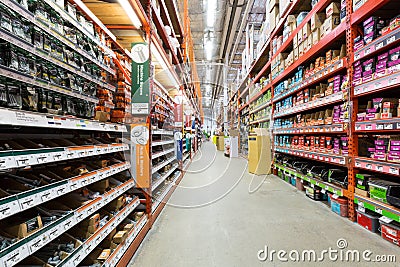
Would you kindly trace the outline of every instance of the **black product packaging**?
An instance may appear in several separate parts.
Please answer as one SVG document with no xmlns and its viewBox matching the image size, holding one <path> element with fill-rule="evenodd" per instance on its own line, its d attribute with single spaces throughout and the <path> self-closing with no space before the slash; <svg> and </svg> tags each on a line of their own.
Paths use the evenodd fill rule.
<svg viewBox="0 0 400 267">
<path fill-rule="evenodd" d="M 22 100 L 22 108 L 23 110 L 32 111 L 37 111 L 38 109 L 38 95 L 36 90 L 35 89 L 35 88 L 27 86 L 22 86 L 21 90 Z"/>
<path fill-rule="evenodd" d="M 22 107 L 22 103 L 21 90 L 20 85 L 16 84 L 7 84 L 7 97 L 8 107 L 20 109 Z"/>
<path fill-rule="evenodd" d="M 7 89 L 6 84 L 5 84 L 2 82 L 0 82 L 0 106 L 7 107 Z"/>
</svg>

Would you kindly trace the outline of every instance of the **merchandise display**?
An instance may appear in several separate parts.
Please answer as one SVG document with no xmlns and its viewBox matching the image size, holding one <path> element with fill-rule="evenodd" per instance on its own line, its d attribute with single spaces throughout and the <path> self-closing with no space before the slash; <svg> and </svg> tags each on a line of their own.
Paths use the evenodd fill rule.
<svg viewBox="0 0 400 267">
<path fill-rule="evenodd" d="M 189 80 L 198 80 L 196 70 L 190 67 L 187 73 L 177 68 L 166 78 L 158 73 L 161 68 L 195 60 L 184 58 L 181 48 L 183 40 L 174 37 L 185 35 L 176 10 L 160 9 L 151 34 L 134 23 L 134 41 L 115 29 L 115 24 L 121 25 L 132 19 L 129 13 L 114 14 L 116 18 L 111 24 L 104 16 L 102 3 L 89 3 L 76 0 L 36 0 L 32 1 L 0 0 L 0 168 L 0 266 L 110 266 L 126 266 L 178 184 L 190 162 L 191 148 L 182 151 L 177 145 L 183 133 L 184 118 L 175 114 L 178 104 L 175 95 L 163 88 L 171 88 L 172 82 L 181 84 Z M 152 37 L 148 51 L 153 57 L 141 74 L 135 75 L 135 54 L 131 47 L 133 42 L 145 43 Z M 138 183 L 137 170 L 141 162 L 133 157 L 132 151 L 140 146 L 141 152 L 147 144 L 149 153 L 139 159 L 148 161 L 149 186 L 141 188 Z M 194 83 L 188 81 L 186 87 L 178 92 L 184 94 L 181 114 L 189 107 L 196 118 L 200 118 L 201 105 L 192 99 L 196 88 Z M 142 26 L 151 25 L 145 9 L 134 7 Z M 152 134 L 148 140 L 135 135 L 132 125 L 145 121 L 139 134 Z M 109 3 L 113 12 L 124 12 L 123 2 Z M 145 94 L 148 108 L 145 114 L 137 105 Z M 196 149 L 201 145 L 201 135 L 196 136 Z M 146 75 L 152 81 L 143 85 Z M 161 20 L 168 15 L 170 22 Z M 192 42 L 190 37 L 184 42 Z"/>
<path fill-rule="evenodd" d="M 315 200 L 329 200 L 332 211 L 353 221 L 358 218 L 359 224 L 373 232 L 377 231 L 381 217 L 393 230 L 400 221 L 399 199 L 400 195 L 398 177 L 400 173 L 400 153 L 398 137 L 400 126 L 400 100 L 396 93 L 400 83 L 398 72 L 399 62 L 399 19 L 395 1 L 330 1 L 299 1 L 288 4 L 283 1 L 267 1 L 266 19 L 259 33 L 267 37 L 260 38 L 255 59 L 247 67 L 230 99 L 238 99 L 230 104 L 230 108 L 239 111 L 238 126 L 242 140 L 258 128 L 265 128 L 272 132 L 271 139 L 274 156 L 274 173 Z M 241 141 L 240 152 L 247 158 L 247 149 Z M 382 230 L 382 236 L 393 241 Z"/>
</svg>

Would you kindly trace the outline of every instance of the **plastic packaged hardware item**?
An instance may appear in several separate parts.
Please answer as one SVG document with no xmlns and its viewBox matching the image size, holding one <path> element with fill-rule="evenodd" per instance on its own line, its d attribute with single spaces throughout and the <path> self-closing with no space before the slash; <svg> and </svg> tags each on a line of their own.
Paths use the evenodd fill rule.
<svg viewBox="0 0 400 267">
<path fill-rule="evenodd" d="M 24 55 L 20 54 L 18 57 L 18 61 L 19 63 L 18 68 L 19 66 L 18 70 L 23 73 L 28 74 L 29 74 L 30 71 L 28 61 L 26 57 Z"/>
<path fill-rule="evenodd" d="M 7 106 L 7 88 L 5 84 L 1 83 L 0 84 L 0 106 Z"/>
<path fill-rule="evenodd" d="M 11 47 L 9 51 L 10 51 L 9 64 L 9 66 L 7 67 L 17 70 L 19 69 L 19 67 L 18 54 L 15 47 Z"/>
<path fill-rule="evenodd" d="M 12 32 L 12 28 L 11 17 L 5 9 L 1 9 L 1 6 L 0 9 L 0 24 L 1 28 L 5 29 L 10 32 Z"/>
<path fill-rule="evenodd" d="M 13 108 L 18 108 L 18 109 L 22 107 L 22 101 L 20 85 L 17 85 L 13 84 L 11 85 L 7 85 L 7 97 L 8 107 Z"/>
</svg>

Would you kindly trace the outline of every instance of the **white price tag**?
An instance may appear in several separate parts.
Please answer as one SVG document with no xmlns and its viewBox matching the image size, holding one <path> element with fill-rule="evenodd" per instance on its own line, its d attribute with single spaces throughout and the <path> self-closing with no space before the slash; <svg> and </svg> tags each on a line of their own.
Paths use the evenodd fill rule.
<svg viewBox="0 0 400 267">
<path fill-rule="evenodd" d="M 310 185 L 312 186 L 310 187 L 315 188 L 315 185 L 313 184 Z"/>
<path fill-rule="evenodd" d="M 364 207 L 364 203 L 359 201 L 358 204 L 359 207 Z"/>
<path fill-rule="evenodd" d="M 390 167 L 389 169 L 389 173 L 397 175 L 399 175 L 399 169 L 398 168 Z"/>
<path fill-rule="evenodd" d="M 364 213 L 365 213 L 365 208 L 361 206 L 359 206 L 358 209 L 360 211 Z"/>
<path fill-rule="evenodd" d="M 389 44 L 395 41 L 396 40 L 396 36 L 395 35 L 391 36 L 391 37 L 387 39 L 387 44 Z"/>
<path fill-rule="evenodd" d="M 394 78 L 390 78 L 388 81 L 388 85 L 393 85 L 397 83 L 397 77 L 392 77 Z"/>
<path fill-rule="evenodd" d="M 379 218 L 380 220 L 386 223 L 391 223 L 393 220 L 385 216 L 383 216 Z"/>
<path fill-rule="evenodd" d="M 326 193 L 326 190 L 325 189 L 321 189 L 321 193 L 324 194 Z"/>
<path fill-rule="evenodd" d="M 383 130 L 384 128 L 384 124 L 377 124 L 376 129 L 379 130 Z"/>
<path fill-rule="evenodd" d="M 391 123 L 387 124 L 384 125 L 385 130 L 392 130 L 393 128 L 393 124 Z"/>
<path fill-rule="evenodd" d="M 375 48 L 375 50 L 377 50 L 383 47 L 384 43 L 383 45 L 383 42 L 381 42 L 377 44 Z"/>
<path fill-rule="evenodd" d="M 356 161 L 355 163 L 355 167 L 360 168 L 362 165 L 360 162 Z"/>
<path fill-rule="evenodd" d="M 370 54 L 371 50 L 370 46 L 369 48 L 365 49 L 364 54 L 365 57 L 367 55 Z"/>
<path fill-rule="evenodd" d="M 371 170 L 372 168 L 372 164 L 369 163 L 365 165 L 366 168 Z"/>
<path fill-rule="evenodd" d="M 356 53 L 354 56 L 354 60 L 356 60 L 360 59 L 360 53 Z"/>
<path fill-rule="evenodd" d="M 356 124 L 355 129 L 356 131 L 360 131 L 362 128 L 360 124 Z"/>
<path fill-rule="evenodd" d="M 383 172 L 383 166 L 380 166 L 376 165 L 375 167 L 376 171 Z"/>
<path fill-rule="evenodd" d="M 379 214 L 382 214 L 382 209 L 381 209 L 377 207 L 375 207 L 375 212 Z"/>
<path fill-rule="evenodd" d="M 372 125 L 366 125 L 365 128 L 365 130 L 369 131 L 372 130 Z"/>
</svg>

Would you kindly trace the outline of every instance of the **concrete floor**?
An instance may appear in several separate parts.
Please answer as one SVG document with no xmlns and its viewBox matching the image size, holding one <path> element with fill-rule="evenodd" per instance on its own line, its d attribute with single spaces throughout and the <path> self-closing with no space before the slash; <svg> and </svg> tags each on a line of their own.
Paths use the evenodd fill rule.
<svg viewBox="0 0 400 267">
<path fill-rule="evenodd" d="M 342 251 L 358 249 L 361 253 L 367 249 L 373 252 L 371 259 L 377 255 L 394 255 L 400 263 L 400 249 L 386 241 L 377 234 L 373 234 L 354 223 L 333 213 L 325 204 L 308 199 L 303 193 L 281 180 L 273 176 L 254 176 L 247 173 L 247 161 L 241 158 L 231 159 L 224 157 L 222 152 L 217 152 L 212 143 L 205 143 L 202 150 L 190 165 L 189 170 L 133 259 L 129 266 L 288 266 L 379 266 L 396 266 L 400 264 L 386 263 L 367 263 L 363 261 L 356 263 L 329 260 L 329 256 L 325 253 L 325 259 L 322 263 L 298 262 L 289 261 L 285 263 L 279 261 L 276 254 L 273 260 L 260 261 L 256 255 L 267 246 L 269 250 L 286 250 L 288 259 L 290 250 L 299 250 L 301 260 L 302 250 L 315 250 L 318 258 L 322 250 L 337 249 L 337 239 L 344 238 L 349 246 Z"/>
</svg>

